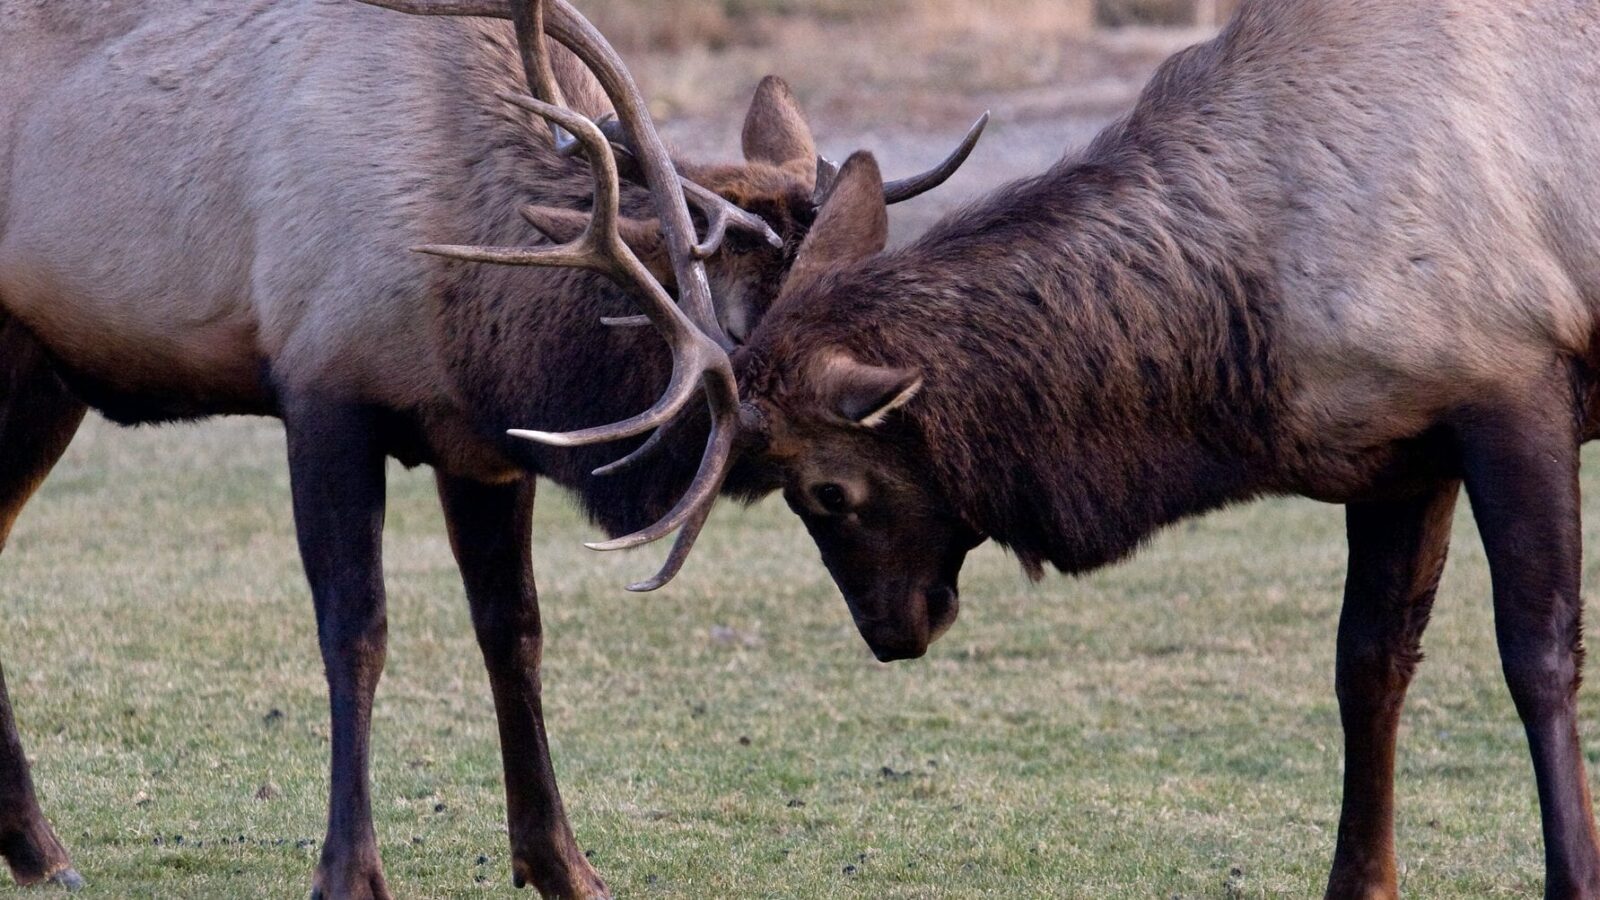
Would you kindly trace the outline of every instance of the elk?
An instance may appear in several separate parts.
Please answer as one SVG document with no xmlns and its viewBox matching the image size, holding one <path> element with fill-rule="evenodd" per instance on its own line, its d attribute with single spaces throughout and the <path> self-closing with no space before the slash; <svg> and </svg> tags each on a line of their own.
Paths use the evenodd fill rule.
<svg viewBox="0 0 1600 900">
<path fill-rule="evenodd" d="M 1128 115 L 1044 174 L 1009 185 L 945 220 L 909 246 L 888 252 L 879 167 L 867 153 L 846 162 L 774 305 L 731 360 L 740 389 L 740 492 L 779 490 L 807 527 L 870 649 L 883 661 L 917 657 L 957 619 L 959 571 L 969 550 L 990 539 L 1012 550 L 1029 574 L 1084 572 L 1123 559 L 1165 524 L 1264 495 L 1299 495 L 1345 506 L 1350 551 L 1334 674 L 1345 738 L 1344 796 L 1327 897 L 1396 897 L 1393 818 L 1394 752 L 1400 714 L 1444 563 L 1456 501 L 1464 486 L 1491 567 L 1496 635 L 1506 681 L 1526 733 L 1539 790 L 1548 897 L 1600 897 L 1600 852 L 1575 714 L 1582 663 L 1578 449 L 1600 431 L 1600 57 L 1592 40 L 1600 15 L 1593 4 L 1507 4 L 1492 0 L 1248 0 L 1220 35 L 1165 62 Z"/>
<path fill-rule="evenodd" d="M 383 3 L 403 11 L 478 17 L 426 21 L 349 2 L 202 3 L 8 4 L 0 18 L 0 542 L 92 408 L 125 425 L 238 413 L 277 416 L 286 426 L 294 511 L 330 691 L 332 762 L 327 836 L 312 882 L 319 898 L 388 897 L 371 820 L 367 771 L 370 710 L 384 660 L 387 627 L 380 555 L 386 457 L 433 466 L 490 681 L 502 740 L 514 880 L 555 898 L 604 897 L 608 891 L 575 842 L 555 783 L 540 706 L 541 627 L 530 558 L 530 519 L 537 476 L 576 492 L 596 523 L 618 535 L 673 509 L 695 470 L 707 420 L 691 415 L 621 467 L 592 470 L 639 440 L 576 452 L 546 450 L 506 434 L 511 427 L 579 428 L 653 406 L 650 421 L 667 421 L 703 383 L 732 379 L 716 359 L 752 328 L 776 293 L 836 168 L 819 159 L 801 110 L 780 80 L 762 83 L 743 128 L 744 164 L 712 166 L 672 161 L 624 64 L 604 39 L 567 3 Z M 18 883 L 82 883 L 40 807 L 0 678 L 0 852 Z M 406 250 L 441 238 L 535 246 L 547 239 L 603 249 L 609 261 L 598 273 L 470 266 Z M 967 157 L 980 127 L 939 167 L 885 188 L 888 203 L 937 187 Z M 685 367 L 638 323 L 640 285 L 649 284 L 646 313 L 707 365 Z M 549 128 L 526 108 L 532 83 L 565 127 Z M 600 383 L 593 373 L 626 370 L 622 383 Z M 565 49 L 544 50 L 546 26 Z M 605 212 L 603 228 L 588 228 L 590 212 Z"/>
</svg>

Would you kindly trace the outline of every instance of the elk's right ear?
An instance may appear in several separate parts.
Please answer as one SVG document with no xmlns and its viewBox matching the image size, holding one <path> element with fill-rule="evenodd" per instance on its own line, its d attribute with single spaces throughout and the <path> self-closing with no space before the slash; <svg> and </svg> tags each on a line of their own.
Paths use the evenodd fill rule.
<svg viewBox="0 0 1600 900">
<path fill-rule="evenodd" d="M 826 360 L 818 376 L 818 394 L 833 411 L 848 421 L 867 428 L 877 427 L 893 412 L 909 403 L 923 387 L 922 374 L 916 370 L 864 364 L 845 354 L 839 353 Z"/>
<path fill-rule="evenodd" d="M 800 284 L 813 279 L 835 267 L 859 261 L 881 253 L 887 247 L 889 222 L 881 172 L 873 155 L 863 151 L 852 155 L 840 170 L 834 185 L 798 253 L 790 277 L 791 283 Z"/>
<path fill-rule="evenodd" d="M 796 99 L 782 78 L 768 75 L 758 86 L 743 128 L 742 139 L 743 152 L 747 161 L 767 163 L 776 166 L 800 164 L 808 169 L 816 164 L 817 153 L 811 130 Z"/>
<path fill-rule="evenodd" d="M 623 217 L 618 220 L 618 229 L 620 237 L 657 279 L 671 290 L 675 284 L 675 275 L 658 220 L 642 220 Z M 559 208 L 529 205 L 522 209 L 523 217 L 542 234 L 556 243 L 569 243 L 580 238 L 590 222 L 590 213 Z"/>
</svg>

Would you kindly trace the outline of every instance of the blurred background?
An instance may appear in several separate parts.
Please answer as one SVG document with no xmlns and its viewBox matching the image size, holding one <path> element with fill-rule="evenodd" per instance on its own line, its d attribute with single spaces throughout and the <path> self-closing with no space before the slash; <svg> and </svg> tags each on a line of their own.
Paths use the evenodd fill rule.
<svg viewBox="0 0 1600 900">
<path fill-rule="evenodd" d="M 1040 171 L 1131 106 L 1138 91 L 1161 60 L 1183 46 L 1206 38 L 1236 8 L 1237 0 L 704 0 L 591 0 L 580 5 L 623 52 L 655 106 L 654 111 L 685 158 L 712 159 L 736 157 L 739 127 L 750 95 L 762 75 L 779 74 L 789 81 L 807 110 L 824 153 L 839 160 L 861 147 L 877 152 L 888 176 L 920 169 L 942 157 L 983 109 L 996 115 L 984 144 L 951 188 L 896 210 L 895 229 L 900 240 L 923 229 L 944 210 L 1002 182 Z"/>
</svg>

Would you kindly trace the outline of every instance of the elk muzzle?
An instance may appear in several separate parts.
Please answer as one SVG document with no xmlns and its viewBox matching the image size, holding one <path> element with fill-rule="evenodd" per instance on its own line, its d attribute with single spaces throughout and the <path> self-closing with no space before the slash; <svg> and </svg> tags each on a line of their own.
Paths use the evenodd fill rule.
<svg viewBox="0 0 1600 900">
<path fill-rule="evenodd" d="M 918 541 L 916 547 L 869 563 L 866 567 L 850 565 L 850 557 L 856 555 L 841 547 L 830 547 L 820 540 L 824 561 L 842 592 L 859 632 L 878 661 L 885 662 L 918 658 L 955 623 L 960 611 L 959 576 L 967 554 L 982 541 L 982 537 L 964 526 L 956 526 L 932 541 Z"/>
</svg>

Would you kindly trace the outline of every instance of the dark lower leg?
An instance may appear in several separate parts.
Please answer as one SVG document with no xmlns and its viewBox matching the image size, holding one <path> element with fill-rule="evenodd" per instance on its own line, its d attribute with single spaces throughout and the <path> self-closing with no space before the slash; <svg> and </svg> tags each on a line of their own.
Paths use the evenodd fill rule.
<svg viewBox="0 0 1600 900">
<path fill-rule="evenodd" d="M 1352 505 L 1346 513 L 1350 559 L 1339 631 L 1336 682 L 1345 742 L 1344 791 L 1335 858 L 1326 893 L 1331 898 L 1387 898 L 1397 896 L 1393 814 L 1393 790 L 1395 741 L 1405 694 L 1420 657 L 1420 640 L 1427 623 L 1445 557 L 1458 485 L 1451 483 L 1416 499 L 1392 503 Z"/>
<path fill-rule="evenodd" d="M 83 419 L 85 408 L 59 381 L 39 347 L 16 324 L 0 319 L 0 552 L 4 547 L 20 511 L 67 447 Z M 16 725 L 4 679 L 0 671 L 0 851 L 17 883 L 27 885 L 51 880 L 74 888 L 81 882 L 65 850 L 41 812 Z"/>
<path fill-rule="evenodd" d="M 475 628 L 490 679 L 502 743 L 514 877 L 517 885 L 532 884 L 545 898 L 595 898 L 608 896 L 606 887 L 579 849 L 566 818 L 552 766 L 542 714 L 540 673 L 542 635 L 531 562 L 531 521 L 534 493 L 532 479 L 512 485 L 492 486 L 440 476 L 439 486 L 454 549 L 466 584 Z"/>
<path fill-rule="evenodd" d="M 1498 647 L 1508 686 L 1526 731 L 1538 785 L 1546 859 L 1546 894 L 1550 897 L 1600 897 L 1600 851 L 1576 722 L 1576 697 L 1582 665 L 1580 569 L 1581 541 L 1577 476 L 1578 442 L 1572 417 L 1564 406 L 1535 415 L 1510 413 L 1474 418 L 1462 432 L 1468 490 L 1491 567 Z"/>
<path fill-rule="evenodd" d="M 41 812 L 11 712 L 3 674 L 0 670 L 0 857 L 4 857 L 17 884 L 29 885 L 55 878 L 72 886 L 77 879 L 68 855 Z"/>
<path fill-rule="evenodd" d="M 303 403 L 286 413 L 295 519 L 302 558 L 313 593 L 320 647 L 329 687 L 332 753 L 328 829 L 314 883 L 313 897 L 360 900 L 388 897 L 372 823 L 368 768 L 371 707 L 386 655 L 386 612 L 381 570 L 381 545 L 384 514 L 384 458 L 375 441 L 373 421 L 359 409 L 336 405 Z"/>
</svg>

